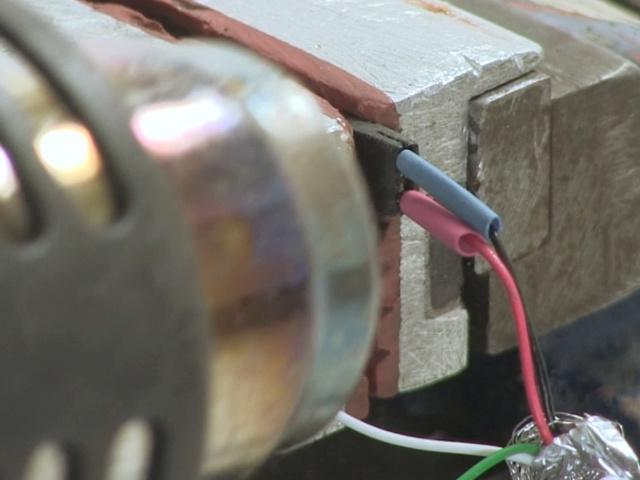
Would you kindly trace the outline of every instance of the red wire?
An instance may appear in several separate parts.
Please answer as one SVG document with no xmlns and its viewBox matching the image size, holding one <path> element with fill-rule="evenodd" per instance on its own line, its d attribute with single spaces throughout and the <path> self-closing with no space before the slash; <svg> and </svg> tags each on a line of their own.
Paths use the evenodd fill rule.
<svg viewBox="0 0 640 480">
<path fill-rule="evenodd" d="M 553 440 L 553 435 L 548 424 L 541 401 L 541 397 L 536 380 L 535 369 L 530 336 L 527 326 L 523 302 L 515 282 L 510 272 L 493 249 L 479 238 L 472 236 L 468 236 L 463 239 L 488 261 L 502 282 L 508 296 L 514 318 L 518 340 L 521 365 L 526 397 L 534 421 L 539 431 L 544 444 L 550 444 Z"/>
</svg>

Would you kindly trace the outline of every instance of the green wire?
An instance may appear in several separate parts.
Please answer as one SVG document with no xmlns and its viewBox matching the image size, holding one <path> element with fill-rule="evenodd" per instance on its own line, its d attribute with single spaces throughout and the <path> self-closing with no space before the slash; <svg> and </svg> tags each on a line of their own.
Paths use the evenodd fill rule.
<svg viewBox="0 0 640 480">
<path fill-rule="evenodd" d="M 480 461 L 463 474 L 456 480 L 476 480 L 492 468 L 513 455 L 520 454 L 529 454 L 535 456 L 540 452 L 540 448 L 538 445 L 522 443 L 508 446 L 496 452 Z"/>
</svg>

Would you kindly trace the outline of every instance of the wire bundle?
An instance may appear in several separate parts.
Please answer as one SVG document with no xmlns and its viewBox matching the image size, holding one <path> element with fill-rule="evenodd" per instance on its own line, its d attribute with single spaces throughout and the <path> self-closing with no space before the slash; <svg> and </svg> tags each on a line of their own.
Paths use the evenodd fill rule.
<svg viewBox="0 0 640 480">
<path fill-rule="evenodd" d="M 410 150 L 404 150 L 397 158 L 397 168 L 405 176 L 432 196 L 413 190 L 404 193 L 398 202 L 401 211 L 463 257 L 474 257 L 479 254 L 486 259 L 501 281 L 507 294 L 515 323 L 524 387 L 529 408 L 535 424 L 545 445 L 551 443 L 554 436 L 549 424 L 555 420 L 555 415 L 547 371 L 522 295 L 512 264 L 498 236 L 503 223 L 500 217 L 470 192 L 425 160 Z M 474 480 L 505 459 L 528 464 L 540 450 L 540 446 L 528 444 L 518 444 L 503 448 L 480 445 L 415 438 L 388 432 L 355 419 L 341 411 L 336 418 L 346 426 L 377 440 L 407 448 L 459 454 L 487 456 L 457 480 Z"/>
<path fill-rule="evenodd" d="M 550 444 L 554 437 L 549 426 L 546 414 L 542 405 L 541 396 L 539 391 L 531 338 L 524 306 L 520 292 L 512 274 L 495 251 L 485 243 L 478 242 L 476 238 L 469 238 L 469 242 L 490 264 L 502 282 L 507 293 L 515 321 L 524 386 L 528 404 L 535 423 L 545 444 Z"/>
<path fill-rule="evenodd" d="M 471 253 L 464 256 L 474 256 L 479 254 L 485 258 L 501 280 L 508 296 L 516 328 L 524 386 L 530 411 L 544 443 L 548 444 L 554 439 L 549 424 L 555 416 L 545 366 L 537 343 L 512 266 L 504 249 L 497 235 L 502 226 L 502 221 L 498 215 L 471 193 L 412 151 L 405 150 L 398 156 L 397 165 L 399 171 L 433 196 L 433 200 L 419 191 L 406 192 L 400 199 L 400 208 L 404 213 L 460 254 L 460 244 L 470 247 Z M 450 217 L 425 217 L 423 206 L 432 203 L 440 204 L 441 209 L 450 211 Z M 454 243 L 439 232 L 456 232 L 457 236 Z M 460 225 L 466 225 L 468 230 L 463 230 Z M 489 247 L 489 242 L 493 244 L 494 248 Z"/>
</svg>

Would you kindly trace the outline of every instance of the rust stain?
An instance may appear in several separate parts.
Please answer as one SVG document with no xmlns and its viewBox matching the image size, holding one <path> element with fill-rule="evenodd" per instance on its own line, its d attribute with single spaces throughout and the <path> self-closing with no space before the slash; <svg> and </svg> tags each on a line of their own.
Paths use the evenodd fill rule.
<svg viewBox="0 0 640 480">
<path fill-rule="evenodd" d="M 582 16 L 578 15 L 573 15 L 569 12 L 559 9 L 527 1 L 510 0 L 506 2 L 506 5 L 511 8 L 517 9 L 531 14 L 543 13 L 568 14 L 564 16 Z"/>
<path fill-rule="evenodd" d="M 448 15 L 449 16 L 453 16 L 451 10 L 447 7 L 443 5 L 437 4 L 424 0 L 405 0 L 405 2 L 410 4 L 421 8 L 432 13 Z"/>
<path fill-rule="evenodd" d="M 600 21 L 604 23 L 609 23 L 609 21 L 603 18 L 598 18 L 588 15 L 584 15 L 577 11 L 572 10 L 568 10 L 559 6 L 554 6 L 537 3 L 536 0 L 510 0 L 505 3 L 506 5 L 512 8 L 528 13 L 532 15 L 548 13 L 559 19 L 564 18 L 570 19 L 593 20 Z"/>
<path fill-rule="evenodd" d="M 482 30 L 486 30 L 483 26 L 472 21 L 467 18 L 458 15 L 451 11 L 451 9 L 446 6 L 427 1 L 428 0 L 403 0 L 408 4 L 416 6 L 422 9 L 431 13 L 444 15 L 468 25 Z"/>
</svg>

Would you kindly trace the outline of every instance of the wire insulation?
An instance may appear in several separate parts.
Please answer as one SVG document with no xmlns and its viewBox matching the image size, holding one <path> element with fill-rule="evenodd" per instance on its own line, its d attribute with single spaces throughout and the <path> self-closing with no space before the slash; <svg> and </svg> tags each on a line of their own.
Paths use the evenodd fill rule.
<svg viewBox="0 0 640 480">
<path fill-rule="evenodd" d="M 479 462 L 458 478 L 457 480 L 476 480 L 503 461 L 504 461 L 515 455 L 525 454 L 535 456 L 539 455 L 540 449 L 539 445 L 529 444 L 517 444 L 508 446 L 498 451 Z"/>
<path fill-rule="evenodd" d="M 544 444 L 552 443 L 553 437 L 542 404 L 536 378 L 536 373 L 529 333 L 527 326 L 525 313 L 520 293 L 510 272 L 497 254 L 491 247 L 474 236 L 464 239 L 483 256 L 490 264 L 502 282 L 508 296 L 515 322 L 524 386 L 528 404 L 534 421 L 539 431 Z"/>
<path fill-rule="evenodd" d="M 490 237 L 494 249 L 505 265 L 511 273 L 523 303 L 529 334 L 531 341 L 531 346 L 536 366 L 536 378 L 544 404 L 547 420 L 552 424 L 556 417 L 554 404 L 547 367 L 539 342 L 532 324 L 530 315 L 515 270 L 507 252 L 499 238 L 496 230 L 491 230 Z"/>
<path fill-rule="evenodd" d="M 463 239 L 470 235 L 475 235 L 482 241 L 482 236 L 446 209 L 436 201 L 420 191 L 412 190 L 404 193 L 399 200 L 399 207 L 402 212 L 459 255 L 463 257 L 472 257 L 478 254 Z"/>
<path fill-rule="evenodd" d="M 491 229 L 498 231 L 502 228 L 502 221 L 500 216 L 470 192 L 432 164 L 410 150 L 404 150 L 397 156 L 396 167 L 406 177 L 414 182 L 431 195 L 443 206 L 479 233 L 488 241 Z"/>
<path fill-rule="evenodd" d="M 475 456 L 489 456 L 499 452 L 503 449 L 495 446 L 429 439 L 408 436 L 391 432 L 366 423 L 355 418 L 340 410 L 335 418 L 346 427 L 375 440 L 400 447 L 424 451 Z M 532 459 L 530 455 L 516 455 L 510 456 L 510 460 L 527 465 L 531 463 Z"/>
</svg>

